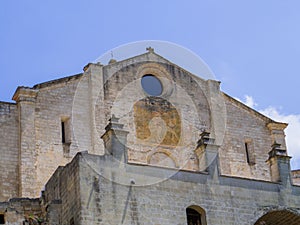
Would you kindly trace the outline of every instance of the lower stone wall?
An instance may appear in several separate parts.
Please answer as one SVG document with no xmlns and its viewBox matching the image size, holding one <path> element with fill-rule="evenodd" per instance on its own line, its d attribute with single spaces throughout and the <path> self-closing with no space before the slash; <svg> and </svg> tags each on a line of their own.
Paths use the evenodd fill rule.
<svg viewBox="0 0 300 225">
<path fill-rule="evenodd" d="M 216 170 L 211 174 L 196 173 L 166 169 L 155 167 L 129 165 L 115 160 L 109 156 L 95 156 L 87 154 L 82 154 L 79 161 L 80 175 L 80 208 L 81 212 L 75 220 L 75 224 L 125 224 L 132 225 L 183 224 L 187 224 L 186 208 L 190 206 L 200 206 L 206 214 L 207 224 L 214 225 L 224 224 L 229 225 L 234 224 L 245 225 L 254 224 L 269 208 L 284 207 L 299 211 L 300 195 L 300 188 L 295 186 L 285 186 L 278 183 L 266 182 L 237 178 L 219 176 Z M 216 161 L 212 166 L 216 165 Z"/>
<path fill-rule="evenodd" d="M 44 217 L 41 206 L 40 201 L 40 199 L 18 198 L 14 198 L 12 199 L 11 199 L 7 202 L 1 202 L 0 205 L 0 215 L 4 217 L 4 221 L 6 225 L 21 225 L 42 224 L 40 225 L 45 224 L 44 221 L 43 217 Z"/>
<path fill-rule="evenodd" d="M 227 177 L 218 175 L 216 162 L 212 163 L 211 173 L 196 173 L 149 166 L 129 165 L 116 160 L 109 155 L 97 156 L 84 153 L 80 153 L 66 167 L 58 169 L 46 186 L 44 197 L 48 224 L 75 225 L 98 224 L 104 225 L 108 224 L 141 225 L 152 225 L 187 224 L 186 208 L 197 206 L 202 209 L 202 217 L 205 213 L 206 222 L 204 225 L 253 225 L 268 212 L 275 209 L 291 210 L 299 215 L 300 187 L 240 178 Z M 300 221 L 300 216 L 296 216 L 297 220 L 293 225 Z"/>
<path fill-rule="evenodd" d="M 78 222 L 74 223 L 80 216 L 81 209 L 80 200 L 80 190 L 79 179 L 85 179 L 79 176 L 79 160 L 80 154 L 78 154 L 72 161 L 64 167 L 59 167 L 52 176 L 46 185 L 43 194 L 43 201 L 42 205 L 45 210 L 45 219 L 49 225 L 70 225 L 79 224 Z"/>
</svg>

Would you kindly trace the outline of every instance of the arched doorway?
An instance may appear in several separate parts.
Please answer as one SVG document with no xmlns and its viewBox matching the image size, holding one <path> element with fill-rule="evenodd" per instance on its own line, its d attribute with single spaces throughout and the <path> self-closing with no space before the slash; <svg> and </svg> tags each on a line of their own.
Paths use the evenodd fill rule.
<svg viewBox="0 0 300 225">
<path fill-rule="evenodd" d="M 295 225 L 299 225 L 300 223 L 300 215 L 297 214 L 293 212 L 286 210 L 274 210 L 276 211 L 271 211 L 259 218 L 254 225 Z"/>
<path fill-rule="evenodd" d="M 201 207 L 194 205 L 187 207 L 186 210 L 187 221 L 187 225 L 206 225 L 206 217 L 205 212 Z"/>
</svg>

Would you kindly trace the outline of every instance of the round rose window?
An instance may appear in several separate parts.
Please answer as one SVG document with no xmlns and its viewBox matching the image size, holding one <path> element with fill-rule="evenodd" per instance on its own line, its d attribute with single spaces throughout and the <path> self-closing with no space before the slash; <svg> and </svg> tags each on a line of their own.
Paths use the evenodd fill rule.
<svg viewBox="0 0 300 225">
<path fill-rule="evenodd" d="M 142 87 L 147 94 L 153 96 L 157 96 L 161 95 L 162 91 L 162 85 L 159 79 L 153 75 L 151 74 L 147 74 L 143 76 L 141 80 Z"/>
</svg>

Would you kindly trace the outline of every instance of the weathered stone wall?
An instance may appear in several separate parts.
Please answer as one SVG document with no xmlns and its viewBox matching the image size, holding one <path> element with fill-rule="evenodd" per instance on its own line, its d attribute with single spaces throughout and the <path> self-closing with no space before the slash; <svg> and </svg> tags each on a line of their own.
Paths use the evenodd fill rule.
<svg viewBox="0 0 300 225">
<path fill-rule="evenodd" d="M 19 152 L 18 148 L 19 138 L 19 133 L 18 114 L 16 105 L 12 103 L 0 102 L 0 172 L 0 201 L 5 201 L 13 197 L 19 196 L 18 189 L 18 172 Z"/>
<path fill-rule="evenodd" d="M 58 166 L 67 164 L 78 151 L 85 151 L 98 155 L 103 155 L 105 151 L 101 137 L 104 133 L 108 121 L 113 115 L 118 118 L 128 132 L 127 144 L 128 152 L 127 156 L 130 163 L 149 164 L 193 171 L 206 171 L 206 166 L 201 165 L 201 160 L 195 153 L 200 135 L 204 131 L 210 133 L 210 137 L 216 146 L 220 146 L 220 171 L 222 175 L 235 176 L 263 180 L 271 180 L 269 165 L 265 162 L 268 158 L 268 154 L 274 141 L 279 142 L 285 150 L 284 135 L 281 127 L 276 130 L 277 123 L 267 126 L 270 120 L 224 94 L 220 90 L 219 82 L 211 80 L 204 80 L 171 63 L 153 52 L 148 53 L 104 66 L 99 63 L 87 65 L 84 69 L 85 73 L 36 85 L 31 88 L 19 87 L 15 95 L 17 106 L 10 104 L 2 104 L 4 109 L 13 112 L 2 116 L 1 137 L 4 141 L 0 143 L 1 151 L 6 151 L 2 166 L 9 168 L 6 172 L 0 175 L 8 182 L 0 185 L 12 186 L 8 194 L 7 188 L 2 188 L 0 192 L 4 200 L 12 196 L 39 197 L 44 185 L 51 176 Z M 141 79 L 146 74 L 153 74 L 161 81 L 163 88 L 161 96 L 147 96 L 141 85 Z M 250 164 L 247 160 L 245 148 L 246 141 L 251 155 Z M 65 143 L 62 143 L 62 121 L 66 128 Z M 206 160 L 207 166 L 211 163 Z"/>
<path fill-rule="evenodd" d="M 75 154 L 79 151 L 76 139 L 73 132 L 73 122 L 72 118 L 73 108 L 73 101 L 78 83 L 80 80 L 80 76 L 77 76 L 58 82 L 39 85 L 40 86 L 34 87 L 39 90 L 36 98 L 35 107 L 35 152 L 36 158 L 34 163 L 36 167 L 36 176 L 37 178 L 33 187 L 37 191 L 35 195 L 40 196 L 40 192 L 47 181 L 58 167 L 59 165 L 64 165 L 70 161 Z M 66 143 L 62 143 L 62 128 L 61 122 L 65 121 L 65 135 L 70 137 L 66 138 Z M 81 113 L 85 113 L 87 111 L 85 107 L 83 107 Z"/>
<path fill-rule="evenodd" d="M 104 132 L 102 124 L 114 114 L 125 125 L 125 129 L 129 131 L 127 145 L 129 162 L 136 163 L 161 165 L 160 161 L 164 161 L 165 166 L 174 167 L 190 170 L 198 170 L 198 160 L 193 151 L 196 149 L 200 133 L 204 130 L 208 131 L 216 144 L 221 146 L 220 152 L 221 174 L 261 180 L 271 180 L 270 173 L 270 167 L 266 162 L 271 147 L 274 142 L 280 143 L 283 149 L 286 149 L 283 131 L 275 132 L 278 137 L 273 137 L 268 123 L 274 122 L 228 96 L 220 91 L 219 83 L 210 80 L 205 81 L 158 57 L 149 54 L 148 58 L 143 59 L 144 55 L 138 60 L 132 59 L 114 63 L 103 68 L 104 83 L 103 98 L 96 105 L 96 123 L 98 133 Z M 158 115 L 163 113 L 155 110 L 153 105 L 156 101 L 147 100 L 147 95 L 141 87 L 141 77 L 146 74 L 153 74 L 160 79 L 163 86 L 163 93 L 159 97 L 168 102 L 178 111 L 180 121 L 182 126 L 179 143 L 175 148 L 165 144 L 166 138 L 162 138 L 161 143 L 153 143 L 152 139 L 159 140 L 159 135 L 152 137 L 147 136 L 140 140 L 139 134 L 147 134 L 154 136 L 166 127 L 160 128 L 168 120 L 156 120 Z M 146 100 L 152 104 L 147 110 L 146 103 L 141 106 L 140 102 Z M 156 132 L 149 132 L 151 123 L 155 124 Z M 248 152 L 248 161 L 245 146 L 247 142 Z"/>
<path fill-rule="evenodd" d="M 267 126 L 268 119 L 259 114 L 235 100 L 227 96 L 224 96 L 226 104 L 226 117 L 227 119 L 225 136 L 219 152 L 221 168 L 221 173 L 225 175 L 242 177 L 263 180 L 271 180 L 270 175 L 270 170 L 269 165 L 265 162 L 268 158 L 268 154 L 271 150 L 272 142 L 272 138 L 269 130 Z M 245 144 L 247 142 L 248 153 L 251 161 L 247 163 L 247 154 Z"/>
<path fill-rule="evenodd" d="M 300 197 L 300 191 L 299 187 L 270 182 L 256 181 L 249 179 L 233 178 L 217 175 L 216 160 L 212 166 L 215 171 L 211 174 L 195 173 L 152 167 L 125 165 L 120 165 L 110 156 L 98 156 L 82 153 L 71 163 L 79 165 L 79 182 L 74 182 L 75 186 L 68 185 L 70 194 L 79 191 L 81 207 L 77 205 L 78 197 L 71 195 L 72 203 L 68 200 L 62 200 L 62 207 L 74 206 L 73 210 L 77 213 L 74 217 L 75 224 L 138 224 L 153 225 L 160 224 L 164 225 L 171 224 L 186 224 L 186 208 L 192 205 L 200 206 L 206 213 L 207 224 L 246 225 L 253 224 L 263 215 L 270 210 L 279 209 L 299 210 Z M 65 180 L 72 169 L 69 165 L 65 170 L 69 171 L 60 175 L 59 179 Z M 70 218 L 70 212 L 64 212 L 61 219 L 67 222 Z M 53 181 L 51 179 L 47 186 Z M 46 194 L 50 200 L 51 196 Z M 80 185 L 79 189 L 75 185 Z M 65 192 L 61 188 L 60 192 Z M 148 181 L 157 181 L 152 183 Z"/>
<path fill-rule="evenodd" d="M 115 64 L 119 67 L 118 62 L 104 68 L 104 76 L 106 79 L 104 86 L 103 101 L 97 102 L 96 109 L 96 124 L 102 124 L 113 115 L 120 119 L 129 133 L 127 143 L 128 149 L 128 158 L 131 163 L 152 164 L 163 166 L 178 167 L 189 170 L 198 170 L 198 162 L 194 153 L 200 133 L 204 130 L 210 130 L 211 126 L 210 107 L 207 98 L 198 82 L 205 87 L 205 81 L 199 78 L 197 83 L 195 77 L 182 69 L 163 60 L 154 58 L 157 62 L 136 62 L 129 65 L 125 65 L 118 71 L 111 70 Z M 141 85 L 141 78 L 148 73 L 156 76 L 161 82 L 163 87 L 162 94 L 158 97 L 148 96 L 143 89 Z M 167 165 L 158 161 L 171 162 Z M 103 133 L 103 127 L 97 131 Z"/>
<path fill-rule="evenodd" d="M 78 156 L 75 157 L 72 162 L 68 164 L 64 167 L 59 167 L 55 172 L 45 187 L 45 190 L 43 194 L 43 207 L 47 216 L 45 218 L 48 224 L 55 225 L 67 225 L 72 224 L 71 221 L 78 221 L 81 215 L 80 186 L 79 184 L 81 179 L 87 179 L 84 177 L 80 177 L 79 170 Z M 89 190 L 85 190 L 86 192 Z M 78 224 L 77 222 L 74 224 Z"/>
</svg>

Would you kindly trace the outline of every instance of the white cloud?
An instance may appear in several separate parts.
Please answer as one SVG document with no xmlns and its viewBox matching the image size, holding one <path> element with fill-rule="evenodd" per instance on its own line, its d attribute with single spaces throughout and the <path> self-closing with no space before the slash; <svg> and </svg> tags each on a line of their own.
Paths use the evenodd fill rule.
<svg viewBox="0 0 300 225">
<path fill-rule="evenodd" d="M 253 108 L 257 106 L 257 102 L 256 104 L 252 96 L 245 95 L 246 100 L 245 103 L 248 107 Z"/>
<path fill-rule="evenodd" d="M 244 101 L 236 97 L 234 98 L 237 100 L 241 102 L 251 108 L 254 108 L 258 105 L 254 100 L 252 96 L 245 95 L 245 97 L 244 95 L 245 99 Z"/>
<path fill-rule="evenodd" d="M 285 131 L 288 154 L 290 156 L 292 156 L 291 163 L 291 168 L 294 169 L 300 169 L 300 114 L 298 115 L 285 115 L 280 112 L 275 108 L 270 106 L 269 108 L 258 110 L 259 112 L 276 121 L 280 122 L 284 122 L 289 124 Z M 242 102 L 248 106 L 252 108 L 256 108 L 258 105 L 254 100 L 252 96 L 245 95 L 245 101 L 241 101 L 240 99 L 236 98 L 237 100 Z"/>
<path fill-rule="evenodd" d="M 289 124 L 285 131 L 286 135 L 286 140 L 287 144 L 288 154 L 293 157 L 291 161 L 291 165 L 292 169 L 300 169 L 300 114 L 298 115 L 284 115 L 279 112 L 276 108 L 272 107 L 269 107 L 263 110 L 260 110 L 261 113 L 267 116 L 276 121 L 288 123 Z"/>
</svg>

